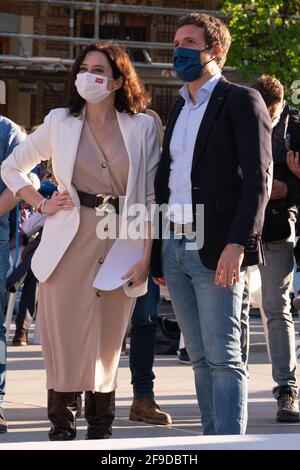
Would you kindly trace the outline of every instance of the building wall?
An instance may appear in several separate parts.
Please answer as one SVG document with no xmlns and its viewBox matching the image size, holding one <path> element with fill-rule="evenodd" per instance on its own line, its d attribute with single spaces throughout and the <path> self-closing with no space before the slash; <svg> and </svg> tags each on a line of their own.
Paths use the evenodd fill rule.
<svg viewBox="0 0 300 470">
<path fill-rule="evenodd" d="M 74 31 L 70 29 L 71 8 L 66 6 L 43 4 L 32 2 L 28 3 L 16 2 L 12 0 L 0 0 L 0 12 L 17 16 L 19 32 L 45 35 L 66 36 L 71 35 L 82 36 L 84 30 L 88 37 L 94 37 L 94 15 L 93 11 L 74 10 Z M 100 37 L 108 39 L 124 39 L 171 43 L 174 36 L 176 17 L 169 15 L 131 14 L 119 14 L 100 11 Z M 38 80 L 36 93 L 20 93 L 18 80 L 14 79 L 9 86 L 8 99 L 9 103 L 8 108 L 9 117 L 13 118 L 28 127 L 40 123 L 51 108 L 65 105 L 66 89 L 66 81 Z M 153 107 L 161 114 L 164 122 L 171 105 L 176 98 L 179 83 L 163 71 L 157 70 L 141 69 L 142 78 L 149 88 L 153 95 Z M 78 54 L 80 46 L 71 45 L 67 42 L 29 39 L 22 40 L 23 47 L 20 47 L 20 41 L 16 39 L 9 39 L 9 54 L 24 55 L 24 50 L 29 55 L 45 57 L 72 58 Z M 126 4 L 181 8 L 200 9 L 215 9 L 219 8 L 218 1 L 208 0 L 126 0 Z M 149 51 L 152 61 L 157 62 L 170 62 L 172 57 L 172 50 L 156 50 L 152 47 Z M 129 51 L 134 61 L 143 61 L 144 57 L 140 49 Z M 101 3 L 124 4 L 124 0 L 101 0 Z"/>
<path fill-rule="evenodd" d="M 69 7 L 56 5 L 15 2 L 14 0 L 0 0 L 0 12 L 32 17 L 33 25 L 33 34 L 69 36 L 71 31 L 69 26 L 71 11 Z M 167 42 L 171 42 L 174 32 L 176 17 L 172 16 L 148 15 L 143 15 L 139 14 L 135 15 L 131 13 L 127 15 L 127 25 L 136 25 L 138 22 L 148 24 L 146 41 Z M 210 0 L 134 0 L 127 0 L 127 5 L 137 5 L 158 6 L 196 9 L 217 9 L 219 1 Z M 34 40 L 31 46 L 34 55 L 68 58 L 70 49 L 69 44 L 65 42 L 55 41 Z M 85 21 L 92 24 L 94 23 L 94 13 L 81 10 L 76 12 L 75 35 L 80 35 L 81 24 Z M 153 60 L 158 61 L 165 60 L 169 60 L 171 54 L 161 51 L 156 53 Z M 112 14 L 107 12 L 100 12 L 100 21 L 105 22 L 106 17 L 110 22 Z M 101 0 L 102 5 L 104 3 L 124 4 L 123 0 Z M 100 26 L 100 37 L 101 35 L 101 24 Z"/>
</svg>

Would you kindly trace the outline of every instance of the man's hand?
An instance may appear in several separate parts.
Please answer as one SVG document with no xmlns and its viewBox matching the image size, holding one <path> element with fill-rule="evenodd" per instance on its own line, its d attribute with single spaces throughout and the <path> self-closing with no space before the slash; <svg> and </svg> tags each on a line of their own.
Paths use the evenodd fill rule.
<svg viewBox="0 0 300 470">
<path fill-rule="evenodd" d="M 297 152 L 289 151 L 287 154 L 287 164 L 289 168 L 294 174 L 299 180 L 300 178 L 300 171 L 299 156 L 299 152 Z"/>
<path fill-rule="evenodd" d="M 274 178 L 272 186 L 272 190 L 270 199 L 272 200 L 279 199 L 283 199 L 287 197 L 288 192 L 288 188 L 286 184 Z"/>
<path fill-rule="evenodd" d="M 152 277 L 153 281 L 156 285 L 165 287 L 166 285 L 165 279 L 161 277 L 162 278 Z"/>
<path fill-rule="evenodd" d="M 223 287 L 232 286 L 234 282 L 239 282 L 240 276 L 240 270 L 242 262 L 244 257 L 244 253 L 242 252 L 232 244 L 228 244 L 223 251 L 221 255 L 218 263 L 216 272 L 215 277 L 215 285 Z"/>
</svg>

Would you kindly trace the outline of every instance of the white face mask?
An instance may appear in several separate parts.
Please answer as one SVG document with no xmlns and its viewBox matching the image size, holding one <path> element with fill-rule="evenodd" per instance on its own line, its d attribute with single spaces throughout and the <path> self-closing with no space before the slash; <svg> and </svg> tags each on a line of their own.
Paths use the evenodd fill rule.
<svg viewBox="0 0 300 470">
<path fill-rule="evenodd" d="M 87 72 L 79 73 L 76 78 L 75 85 L 80 96 L 88 102 L 93 104 L 98 103 L 105 99 L 114 90 L 108 90 L 107 87 L 108 81 L 114 79 L 108 79 L 107 77 L 100 75 Z"/>
</svg>

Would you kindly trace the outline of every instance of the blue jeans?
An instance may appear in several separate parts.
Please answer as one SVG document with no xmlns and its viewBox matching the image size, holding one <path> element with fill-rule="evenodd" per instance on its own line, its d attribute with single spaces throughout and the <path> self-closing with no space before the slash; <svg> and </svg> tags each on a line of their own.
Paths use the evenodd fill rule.
<svg viewBox="0 0 300 470">
<path fill-rule="evenodd" d="M 5 392 L 6 365 L 6 332 L 4 324 L 4 317 L 6 301 L 6 276 L 9 266 L 9 249 L 8 242 L 4 241 L 0 241 L 0 407 L 3 405 Z"/>
<path fill-rule="evenodd" d="M 151 275 L 148 280 L 148 291 L 144 296 L 138 297 L 131 321 L 130 358 L 129 356 L 134 398 L 138 398 L 147 397 L 154 398 L 153 387 L 153 380 L 156 378 L 153 372 L 153 368 L 155 349 L 155 343 L 158 320 L 158 311 L 160 296 L 159 287 L 153 283 Z"/>
<path fill-rule="evenodd" d="M 241 331 L 240 321 L 242 298 L 244 286 L 244 272 L 241 273 L 241 280 L 232 287 L 223 288 L 217 287 L 214 283 L 215 272 L 206 268 L 201 261 L 197 250 L 186 250 L 191 242 L 184 237 L 175 240 L 172 232 L 170 240 L 164 240 L 162 251 L 163 271 L 180 328 L 184 336 L 188 352 L 194 369 L 196 392 L 202 419 L 203 434 L 245 434 L 247 422 L 247 382 L 245 369 L 241 356 L 241 345 L 240 341 Z"/>
</svg>

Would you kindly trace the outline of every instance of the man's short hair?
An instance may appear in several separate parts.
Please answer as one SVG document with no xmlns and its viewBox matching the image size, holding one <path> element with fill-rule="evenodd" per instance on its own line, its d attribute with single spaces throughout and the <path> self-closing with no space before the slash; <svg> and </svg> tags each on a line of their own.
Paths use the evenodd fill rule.
<svg viewBox="0 0 300 470">
<path fill-rule="evenodd" d="M 211 47 L 216 44 L 219 44 L 222 48 L 222 52 L 221 56 L 216 59 L 219 66 L 221 69 L 223 67 L 226 61 L 227 54 L 231 44 L 231 36 L 229 31 L 227 27 L 219 18 L 201 13 L 197 13 L 195 12 L 190 14 L 185 15 L 179 18 L 176 24 L 176 30 L 185 25 L 192 24 L 204 29 L 205 39 L 207 46 Z"/>
<path fill-rule="evenodd" d="M 262 75 L 253 83 L 252 88 L 258 90 L 262 96 L 268 109 L 270 109 L 275 105 L 282 101 L 284 97 L 284 88 L 280 81 L 273 76 L 267 75 Z"/>
</svg>

